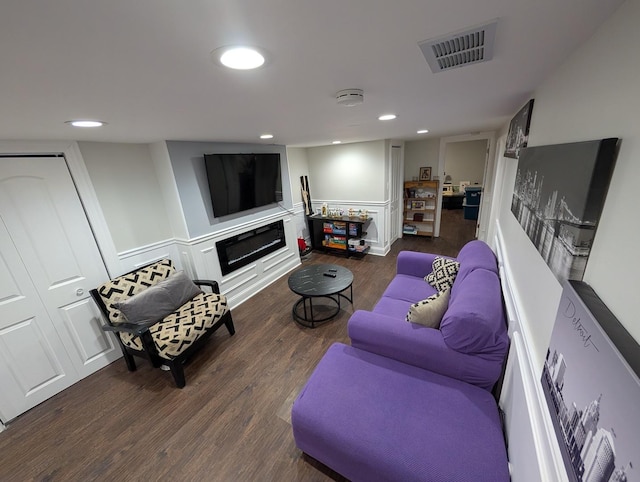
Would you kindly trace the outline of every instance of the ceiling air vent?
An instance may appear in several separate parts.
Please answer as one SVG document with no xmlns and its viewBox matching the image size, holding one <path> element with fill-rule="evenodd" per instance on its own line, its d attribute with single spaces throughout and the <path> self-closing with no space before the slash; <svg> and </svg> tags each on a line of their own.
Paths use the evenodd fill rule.
<svg viewBox="0 0 640 482">
<path fill-rule="evenodd" d="M 497 20 L 463 31 L 423 41 L 418 44 L 431 69 L 435 73 L 476 63 L 485 62 L 492 59 Z"/>
</svg>

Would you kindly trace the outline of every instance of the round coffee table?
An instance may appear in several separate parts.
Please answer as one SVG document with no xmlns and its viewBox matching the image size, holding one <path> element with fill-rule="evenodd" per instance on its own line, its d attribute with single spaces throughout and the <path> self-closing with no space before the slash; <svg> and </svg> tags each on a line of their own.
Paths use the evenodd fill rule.
<svg viewBox="0 0 640 482">
<path fill-rule="evenodd" d="M 304 326 L 315 328 L 316 323 L 327 321 L 335 317 L 341 309 L 340 298 L 343 298 L 353 304 L 353 275 L 351 271 L 341 266 L 332 264 L 319 264 L 305 267 L 292 273 L 288 279 L 289 289 L 302 297 L 293 306 L 292 313 L 295 320 Z M 336 304 L 335 310 L 331 310 L 329 314 L 318 318 L 314 316 L 313 303 L 313 298 L 327 298 Z M 349 288 L 349 296 L 342 293 Z M 309 309 L 306 308 L 308 300 Z M 303 311 L 303 316 L 298 312 Z"/>
</svg>

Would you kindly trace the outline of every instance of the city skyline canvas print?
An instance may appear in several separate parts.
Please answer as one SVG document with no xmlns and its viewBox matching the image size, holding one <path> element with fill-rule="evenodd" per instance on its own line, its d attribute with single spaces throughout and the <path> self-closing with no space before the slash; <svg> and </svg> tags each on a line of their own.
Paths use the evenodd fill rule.
<svg viewBox="0 0 640 482">
<path fill-rule="evenodd" d="M 541 383 L 568 478 L 572 482 L 640 482 L 640 412 L 637 408 L 640 404 L 640 347 L 586 283 L 577 281 L 565 283 L 542 373 Z"/>
<path fill-rule="evenodd" d="M 511 121 L 507 136 L 504 155 L 505 157 L 518 158 L 520 150 L 527 146 L 533 107 L 534 99 L 531 99 L 524 105 Z"/>
<path fill-rule="evenodd" d="M 599 140 L 525 148 L 520 152 L 511 208 L 512 212 L 552 272 L 561 283 L 569 279 L 582 280 L 595 235 L 613 170 L 618 138 Z"/>
</svg>

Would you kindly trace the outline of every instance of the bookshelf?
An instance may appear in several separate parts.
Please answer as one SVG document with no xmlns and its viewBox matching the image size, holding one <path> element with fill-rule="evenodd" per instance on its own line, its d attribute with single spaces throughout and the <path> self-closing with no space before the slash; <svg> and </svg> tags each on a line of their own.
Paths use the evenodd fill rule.
<svg viewBox="0 0 640 482">
<path fill-rule="evenodd" d="M 403 230 L 403 235 L 407 235 L 428 236 L 433 237 L 434 233 L 439 181 L 408 181 L 404 183 Z"/>
</svg>

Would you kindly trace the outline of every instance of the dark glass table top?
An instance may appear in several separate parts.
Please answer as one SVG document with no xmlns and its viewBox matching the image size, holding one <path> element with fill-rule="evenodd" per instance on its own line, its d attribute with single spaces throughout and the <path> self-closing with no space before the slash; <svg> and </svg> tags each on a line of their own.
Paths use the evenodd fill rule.
<svg viewBox="0 0 640 482">
<path fill-rule="evenodd" d="M 338 265 L 330 264 L 320 264 L 307 266 L 292 273 L 288 280 L 289 287 L 293 292 L 302 296 L 309 297 L 324 296 L 336 294 L 348 288 L 353 283 L 353 273 L 348 269 Z M 325 273 L 336 276 L 325 276 Z"/>
</svg>

